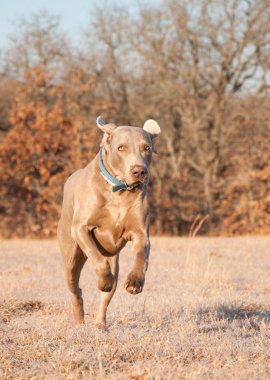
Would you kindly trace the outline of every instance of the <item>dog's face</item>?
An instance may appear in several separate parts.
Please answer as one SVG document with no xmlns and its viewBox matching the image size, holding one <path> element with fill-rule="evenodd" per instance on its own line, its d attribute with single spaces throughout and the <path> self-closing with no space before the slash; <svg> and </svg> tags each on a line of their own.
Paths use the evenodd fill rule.
<svg viewBox="0 0 270 380">
<path fill-rule="evenodd" d="M 160 132 L 160 128 L 156 122 L 152 120 L 149 120 L 145 123 L 143 128 L 132 127 L 128 126 L 120 126 L 118 127 L 113 124 L 102 124 L 99 117 L 97 123 L 104 133 L 104 135 L 101 143 L 105 151 L 107 163 L 113 171 L 116 178 L 120 179 L 130 185 L 136 183 L 140 183 L 147 184 L 149 180 L 149 166 L 151 162 L 152 153 L 157 151 L 154 144 L 154 138 L 158 136 Z"/>
</svg>

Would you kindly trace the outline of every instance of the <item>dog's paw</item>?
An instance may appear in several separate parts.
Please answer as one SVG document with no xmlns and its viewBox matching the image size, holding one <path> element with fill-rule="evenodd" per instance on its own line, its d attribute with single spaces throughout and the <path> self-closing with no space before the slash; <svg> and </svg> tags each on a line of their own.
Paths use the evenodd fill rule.
<svg viewBox="0 0 270 380">
<path fill-rule="evenodd" d="M 104 292 L 109 292 L 112 290 L 114 283 L 115 280 L 113 275 L 110 273 L 111 274 L 100 276 L 99 275 L 98 282 L 98 289 Z"/>
<path fill-rule="evenodd" d="M 124 285 L 124 288 L 130 293 L 136 295 L 134 294 L 138 294 L 142 292 L 144 283 L 144 276 L 139 276 L 136 274 L 132 272 L 128 275 L 128 276 L 126 281 Z"/>
</svg>

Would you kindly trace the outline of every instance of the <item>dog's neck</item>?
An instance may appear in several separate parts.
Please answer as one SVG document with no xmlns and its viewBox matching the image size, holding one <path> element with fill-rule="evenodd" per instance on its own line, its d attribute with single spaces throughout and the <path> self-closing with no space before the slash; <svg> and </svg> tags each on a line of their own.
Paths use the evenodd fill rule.
<svg viewBox="0 0 270 380">
<path fill-rule="evenodd" d="M 111 175 L 116 178 L 117 178 L 116 175 L 117 175 L 115 171 L 111 165 L 110 164 L 108 158 L 108 154 L 106 150 L 106 149 L 101 147 L 100 149 L 101 149 L 102 158 L 103 164 L 105 168 L 108 172 Z"/>
</svg>

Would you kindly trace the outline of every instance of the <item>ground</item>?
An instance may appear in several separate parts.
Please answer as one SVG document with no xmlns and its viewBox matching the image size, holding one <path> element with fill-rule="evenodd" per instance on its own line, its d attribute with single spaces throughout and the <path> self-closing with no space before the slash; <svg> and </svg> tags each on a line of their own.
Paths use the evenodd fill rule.
<svg viewBox="0 0 270 380">
<path fill-rule="evenodd" d="M 81 279 L 87 316 L 85 325 L 78 327 L 74 326 L 70 306 L 70 298 L 65 283 L 57 241 L 10 240 L 0 241 L 0 379 L 125 379 L 129 380 L 176 379 L 270 379 L 270 237 L 253 238 L 249 237 L 235 238 L 161 238 L 152 238 L 151 259 L 143 293 L 135 296 L 129 294 L 123 289 L 124 280 L 132 264 L 130 245 L 121 253 L 119 285 L 108 311 L 108 329 L 104 332 L 97 330 L 93 323 L 99 300 L 99 292 L 96 287 L 96 277 L 89 262 L 85 265 Z"/>
</svg>

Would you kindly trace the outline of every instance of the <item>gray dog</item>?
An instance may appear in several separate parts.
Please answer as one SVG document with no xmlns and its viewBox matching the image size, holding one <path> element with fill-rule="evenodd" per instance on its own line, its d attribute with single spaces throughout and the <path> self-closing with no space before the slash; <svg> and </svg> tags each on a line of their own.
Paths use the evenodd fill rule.
<svg viewBox="0 0 270 380">
<path fill-rule="evenodd" d="M 97 117 L 97 125 L 104 133 L 99 153 L 85 168 L 77 171 L 70 176 L 65 184 L 62 212 L 58 227 L 58 238 L 63 258 L 63 262 L 69 289 L 72 294 L 72 300 L 75 323 L 84 323 L 84 315 L 82 294 L 79 284 L 80 273 L 88 257 L 92 263 L 98 278 L 98 287 L 102 292 L 101 303 L 95 324 L 100 328 L 105 328 L 107 307 L 116 289 L 119 269 L 119 253 L 128 241 L 132 241 L 134 257 L 134 264 L 131 271 L 128 275 L 124 287 L 130 294 L 137 294 L 141 292 L 144 284 L 150 250 L 149 233 L 149 210 L 146 187 L 149 180 L 149 167 L 152 155 L 155 151 L 154 138 L 160 134 L 160 126 L 153 120 L 146 121 L 143 128 L 106 124 L 102 117 Z"/>
</svg>

